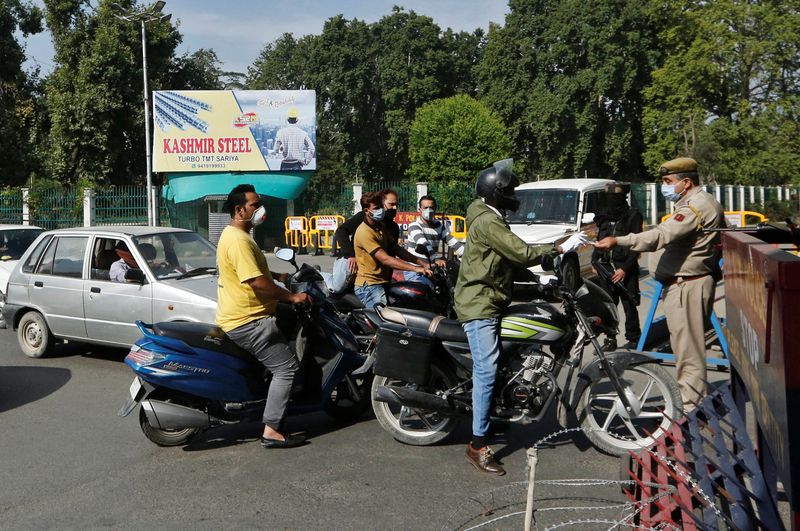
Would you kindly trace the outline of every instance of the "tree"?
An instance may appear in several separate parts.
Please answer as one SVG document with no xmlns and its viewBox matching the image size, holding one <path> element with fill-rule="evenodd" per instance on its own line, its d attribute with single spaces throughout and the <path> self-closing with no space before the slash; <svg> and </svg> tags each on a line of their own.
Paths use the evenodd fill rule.
<svg viewBox="0 0 800 531">
<path fill-rule="evenodd" d="M 642 104 L 641 92 L 657 59 L 654 49 L 652 27 L 656 27 L 644 4 L 636 0 L 610 2 L 599 0 L 584 1 L 576 0 L 511 0 L 505 27 L 491 26 L 485 51 L 477 70 L 480 97 L 503 118 L 514 141 L 516 154 L 523 160 L 529 175 L 543 174 L 547 177 L 572 177 L 588 173 L 595 176 L 637 179 L 644 174 L 641 157 L 643 146 L 640 120 Z"/>
<path fill-rule="evenodd" d="M 41 123 L 44 119 L 41 110 L 39 87 L 37 74 L 28 75 L 21 69 L 25 58 L 23 49 L 14 33 L 18 31 L 25 36 L 42 31 L 41 19 L 43 15 L 38 7 L 15 0 L 0 0 L 0 152 L 4 154 L 0 161 L 0 178 L 4 185 L 23 183 L 38 166 L 38 161 L 33 146 L 41 129 Z"/>
<path fill-rule="evenodd" d="M 477 172 L 499 159 L 509 158 L 513 145 L 502 122 L 485 105 L 466 95 L 459 95 L 448 98 L 435 100 L 424 105 L 418 110 L 410 131 L 409 146 L 411 165 L 408 171 L 409 177 L 418 180 L 472 183 Z"/>
<path fill-rule="evenodd" d="M 73 184 L 79 180 L 96 183 L 121 183 L 142 182 L 145 174 L 144 137 L 144 111 L 142 103 L 142 70 L 140 25 L 116 18 L 110 0 L 102 0 L 95 10 L 87 0 L 45 0 L 47 23 L 53 38 L 56 66 L 46 82 L 47 106 L 51 122 L 45 160 L 49 175 L 65 184 Z M 182 39 L 174 25 L 167 22 L 151 21 L 147 26 L 148 80 L 151 89 L 221 88 L 218 61 L 213 51 L 202 49 L 190 55 L 175 57 L 175 51 Z M 127 9 L 135 7 L 132 0 L 115 2 Z"/>
<path fill-rule="evenodd" d="M 796 134 L 800 83 L 800 2 L 794 0 L 783 2 L 756 0 L 747 2 L 729 1 L 674 0 L 670 2 L 653 2 L 659 17 L 666 22 L 659 39 L 667 53 L 663 65 L 653 73 L 652 84 L 645 90 L 646 104 L 643 117 L 647 139 L 646 164 L 654 169 L 661 161 L 681 154 L 697 158 L 704 176 L 722 182 L 757 184 L 779 184 L 800 179 L 796 155 L 800 149 L 800 140 Z"/>
</svg>

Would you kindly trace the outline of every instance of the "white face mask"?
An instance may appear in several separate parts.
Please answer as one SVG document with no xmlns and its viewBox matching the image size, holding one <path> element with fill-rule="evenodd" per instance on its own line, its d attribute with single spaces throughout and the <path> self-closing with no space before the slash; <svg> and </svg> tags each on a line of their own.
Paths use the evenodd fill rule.
<svg viewBox="0 0 800 531">
<path fill-rule="evenodd" d="M 253 226 L 257 226 L 264 222 L 266 218 L 266 208 L 262 205 L 254 212 L 252 217 L 248 220 L 244 220 L 253 224 Z"/>
<path fill-rule="evenodd" d="M 430 221 L 434 218 L 435 210 L 436 209 L 430 208 L 426 208 L 421 211 L 421 215 L 422 219 L 426 221 Z"/>
</svg>

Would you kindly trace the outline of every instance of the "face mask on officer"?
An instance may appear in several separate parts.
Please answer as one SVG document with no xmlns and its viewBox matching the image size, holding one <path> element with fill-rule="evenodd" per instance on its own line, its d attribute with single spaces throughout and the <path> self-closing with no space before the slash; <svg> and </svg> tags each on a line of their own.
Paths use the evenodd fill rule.
<svg viewBox="0 0 800 531">
<path fill-rule="evenodd" d="M 679 193 L 676 189 L 678 184 L 661 184 L 661 192 L 664 198 L 669 201 L 676 202 L 680 200 L 682 196 L 686 189 L 685 183 Z M 682 179 L 681 183 L 686 179 Z"/>
</svg>

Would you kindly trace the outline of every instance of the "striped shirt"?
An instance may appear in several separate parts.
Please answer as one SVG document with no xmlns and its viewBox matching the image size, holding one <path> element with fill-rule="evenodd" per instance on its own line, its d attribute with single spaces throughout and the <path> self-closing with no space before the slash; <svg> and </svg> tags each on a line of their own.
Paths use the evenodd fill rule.
<svg viewBox="0 0 800 531">
<path fill-rule="evenodd" d="M 276 136 L 276 140 L 275 144 L 277 151 L 281 154 L 283 159 L 287 161 L 299 161 L 305 166 L 314 158 L 315 152 L 315 147 L 308 134 L 297 126 L 290 125 L 279 130 Z M 307 148 L 307 153 L 304 153 L 304 147 Z"/>
<path fill-rule="evenodd" d="M 423 244 L 427 247 L 432 259 L 437 259 L 441 257 L 439 252 L 443 240 L 459 257 L 463 252 L 463 248 L 464 244 L 451 235 L 446 223 L 436 220 L 429 224 L 417 216 L 417 219 L 408 226 L 408 236 L 406 242 L 406 248 L 413 255 L 422 258 L 426 258 L 424 255 L 417 253 L 415 249 L 418 244 Z"/>
</svg>

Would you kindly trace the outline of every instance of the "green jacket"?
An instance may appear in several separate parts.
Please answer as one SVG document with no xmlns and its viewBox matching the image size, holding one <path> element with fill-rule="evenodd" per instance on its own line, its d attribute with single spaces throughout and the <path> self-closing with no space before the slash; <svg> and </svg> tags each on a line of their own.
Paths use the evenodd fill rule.
<svg viewBox="0 0 800 531">
<path fill-rule="evenodd" d="M 482 201 L 479 199 L 472 202 L 468 208 L 466 218 L 468 233 L 455 292 L 455 308 L 460 322 L 478 319 L 496 318 L 510 304 L 513 287 L 513 269 L 521 267 L 529 267 L 540 261 L 539 257 L 553 250 L 551 245 L 530 246 L 513 233 L 503 219 Z"/>
</svg>

